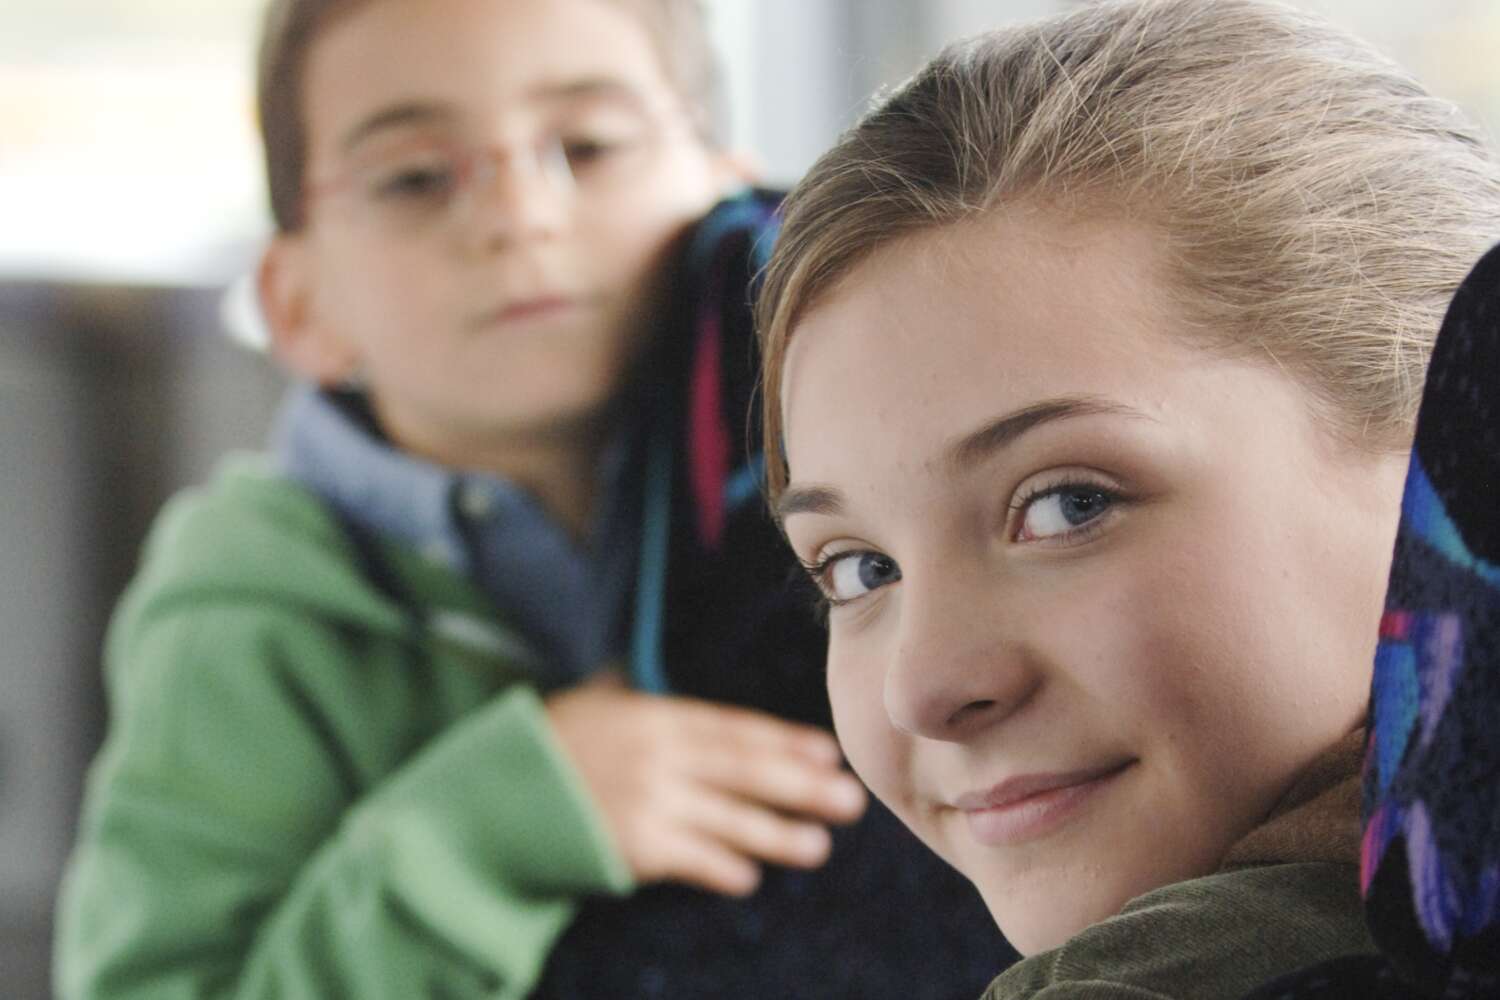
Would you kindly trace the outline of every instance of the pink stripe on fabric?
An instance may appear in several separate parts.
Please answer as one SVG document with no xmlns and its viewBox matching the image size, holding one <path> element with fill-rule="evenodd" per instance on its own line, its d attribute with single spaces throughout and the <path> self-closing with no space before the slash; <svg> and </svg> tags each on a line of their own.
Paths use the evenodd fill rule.
<svg viewBox="0 0 1500 1000">
<path fill-rule="evenodd" d="M 728 472 L 731 443 L 722 419 L 721 378 L 721 335 L 719 318 L 706 309 L 699 325 L 700 333 L 694 361 L 690 395 L 690 483 L 696 502 L 698 528 L 701 542 L 708 548 L 718 548 L 724 529 L 725 512 L 723 489 Z"/>
</svg>

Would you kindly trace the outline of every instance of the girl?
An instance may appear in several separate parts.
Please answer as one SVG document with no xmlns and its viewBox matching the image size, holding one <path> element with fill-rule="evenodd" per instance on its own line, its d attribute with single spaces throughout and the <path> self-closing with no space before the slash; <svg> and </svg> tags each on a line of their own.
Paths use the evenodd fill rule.
<svg viewBox="0 0 1500 1000">
<path fill-rule="evenodd" d="M 829 606 L 828 684 L 838 732 L 855 771 L 928 844 L 975 883 L 1002 931 L 1028 958 L 995 980 L 990 997 L 1235 997 L 1280 973 L 1340 954 L 1370 950 L 1358 896 L 1358 775 L 1372 660 L 1423 369 L 1447 299 L 1500 226 L 1500 170 L 1471 125 L 1369 49 L 1312 18 L 1252 0 L 1162 0 L 1100 5 L 951 48 L 849 132 L 794 191 L 762 295 L 767 433 L 770 489 L 786 534 Z"/>
</svg>

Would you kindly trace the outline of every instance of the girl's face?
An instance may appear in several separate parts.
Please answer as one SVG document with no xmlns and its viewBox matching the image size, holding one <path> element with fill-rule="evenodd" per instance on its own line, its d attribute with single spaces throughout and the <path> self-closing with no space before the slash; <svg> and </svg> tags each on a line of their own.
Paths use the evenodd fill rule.
<svg viewBox="0 0 1500 1000">
<path fill-rule="evenodd" d="M 1013 210 L 890 245 L 861 266 L 797 326 L 783 383 L 790 485 L 778 505 L 791 542 L 831 600 L 828 682 L 838 732 L 855 771 L 930 846 L 974 881 L 1004 933 L 1025 953 L 1051 948 L 1151 888 L 1212 872 L 1234 842 L 1260 823 L 1308 762 L 1362 723 L 1405 466 L 1404 456 L 1372 456 L 1335 443 L 1314 418 L 1304 389 L 1269 364 L 1228 360 L 1189 345 L 1157 278 L 1163 263 L 1150 230 L 1121 222 L 1076 222 L 1048 212 Z"/>
</svg>

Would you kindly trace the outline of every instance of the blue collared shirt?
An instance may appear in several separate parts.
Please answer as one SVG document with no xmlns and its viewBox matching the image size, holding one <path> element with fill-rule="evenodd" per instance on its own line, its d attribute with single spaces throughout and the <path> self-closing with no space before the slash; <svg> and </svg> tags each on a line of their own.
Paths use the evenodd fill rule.
<svg viewBox="0 0 1500 1000">
<path fill-rule="evenodd" d="M 629 479 L 626 444 L 619 440 L 607 450 L 599 471 L 601 501 L 587 539 L 580 545 L 521 487 L 494 474 L 448 468 L 399 450 L 382 436 L 359 398 L 303 387 L 294 388 L 282 407 L 273 436 L 273 449 L 283 472 L 321 498 L 338 516 L 372 536 L 402 542 L 470 579 L 542 654 L 536 680 L 544 690 L 572 683 L 624 653 L 626 610 L 639 543 L 639 498 Z"/>
</svg>

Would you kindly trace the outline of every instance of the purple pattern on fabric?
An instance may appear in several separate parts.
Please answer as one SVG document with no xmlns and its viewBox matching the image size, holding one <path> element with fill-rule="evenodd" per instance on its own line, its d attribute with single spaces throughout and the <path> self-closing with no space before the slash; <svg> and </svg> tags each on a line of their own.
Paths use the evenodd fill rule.
<svg viewBox="0 0 1500 1000">
<path fill-rule="evenodd" d="M 1411 882 L 1417 915 L 1429 939 L 1436 948 L 1445 953 L 1451 948 L 1456 914 L 1459 907 L 1452 887 L 1444 873 L 1442 861 L 1434 839 L 1430 819 L 1425 804 L 1419 801 L 1414 803 L 1406 819 L 1405 830 Z"/>
<path fill-rule="evenodd" d="M 1447 708 L 1463 666 L 1464 638 L 1462 621 L 1456 614 L 1446 613 L 1424 617 L 1418 659 L 1418 667 L 1421 691 L 1420 702 L 1421 733 L 1420 746 L 1425 750 L 1430 743 L 1433 733 Z"/>
</svg>

